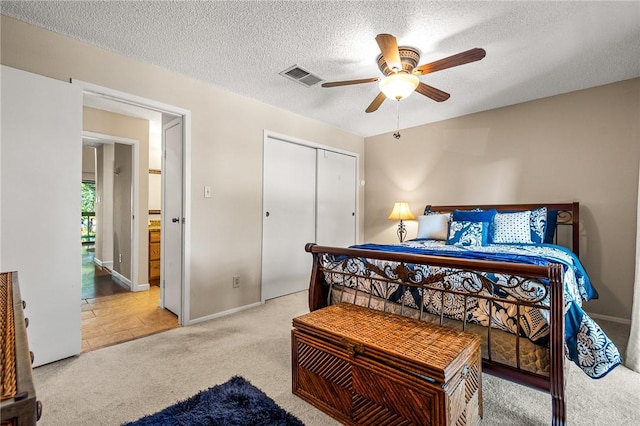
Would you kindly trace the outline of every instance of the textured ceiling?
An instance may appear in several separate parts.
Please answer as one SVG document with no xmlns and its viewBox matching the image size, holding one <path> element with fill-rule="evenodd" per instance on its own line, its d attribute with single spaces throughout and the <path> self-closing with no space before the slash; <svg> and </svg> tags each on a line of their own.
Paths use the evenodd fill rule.
<svg viewBox="0 0 640 426">
<path fill-rule="evenodd" d="M 216 86 L 329 124 L 362 136 L 369 136 L 396 130 L 399 105 L 400 127 L 405 128 L 490 109 L 640 76 L 640 2 L 487 2 L 367 1 L 78 1 L 3 1 L 0 7 L 2 14 L 180 73 Z M 450 93 L 450 100 L 438 103 L 416 93 L 399 103 L 387 99 L 375 113 L 365 114 L 365 109 L 378 93 L 377 83 L 335 88 L 307 87 L 282 77 L 279 72 L 296 64 L 328 81 L 354 79 L 380 76 L 376 61 L 379 50 L 374 38 L 379 32 L 396 35 L 399 44 L 417 47 L 422 53 L 420 65 L 475 47 L 485 48 L 487 56 L 481 61 L 423 76 L 421 81 Z"/>
</svg>

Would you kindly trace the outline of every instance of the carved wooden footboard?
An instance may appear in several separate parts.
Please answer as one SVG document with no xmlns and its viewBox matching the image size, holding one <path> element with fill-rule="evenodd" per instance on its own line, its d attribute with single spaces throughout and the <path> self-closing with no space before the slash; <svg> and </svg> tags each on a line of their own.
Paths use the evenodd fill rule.
<svg viewBox="0 0 640 426">
<path fill-rule="evenodd" d="M 520 360 L 523 355 L 520 342 L 522 338 L 514 334 L 516 362 L 506 364 L 496 359 L 493 341 L 498 331 L 492 327 L 490 314 L 486 330 L 483 360 L 483 371 L 499 377 L 550 393 L 552 398 L 552 425 L 565 424 L 564 331 L 563 288 L 562 265 L 553 264 L 546 267 L 533 265 L 483 261 L 347 248 L 327 247 L 308 244 L 305 250 L 313 254 L 313 266 L 309 294 L 309 306 L 312 311 L 332 303 L 350 301 L 402 315 L 434 318 L 433 312 L 424 312 L 422 300 L 419 313 L 405 306 L 404 302 L 373 305 L 371 295 L 358 298 L 358 289 L 367 284 L 373 284 L 382 293 L 386 294 L 401 287 L 402 292 L 411 289 L 422 298 L 437 293 L 442 304 L 437 320 L 441 325 L 452 326 L 444 314 L 446 301 L 455 298 L 463 301 L 465 307 L 472 301 L 484 300 L 488 306 L 506 301 L 495 293 L 503 291 L 510 295 L 508 303 L 519 315 L 527 309 L 538 309 L 547 313 L 550 326 L 548 354 L 549 364 L 547 373 L 533 372 L 522 368 Z M 413 265 L 423 265 L 440 268 L 443 272 L 424 276 Z M 347 282 L 351 283 L 350 295 L 344 298 L 339 295 L 329 296 L 333 286 L 344 291 Z M 471 327 L 465 313 L 456 326 L 466 330 Z M 452 278 L 462 284 L 454 288 L 447 284 Z M 500 281 L 489 278 L 497 275 L 501 277 Z M 533 300 L 529 295 L 533 292 L 538 294 Z M 520 326 L 518 321 L 517 330 L 520 335 Z"/>
</svg>

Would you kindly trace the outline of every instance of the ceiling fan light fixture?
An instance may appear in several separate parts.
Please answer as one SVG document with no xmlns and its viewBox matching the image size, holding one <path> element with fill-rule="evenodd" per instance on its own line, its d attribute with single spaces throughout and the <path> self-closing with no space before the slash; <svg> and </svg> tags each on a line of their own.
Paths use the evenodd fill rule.
<svg viewBox="0 0 640 426">
<path fill-rule="evenodd" d="M 420 82 L 418 77 L 412 74 L 400 72 L 398 73 L 391 74 L 380 81 L 379 86 L 380 91 L 384 93 L 387 98 L 392 99 L 400 100 L 407 97 L 415 91 Z"/>
</svg>

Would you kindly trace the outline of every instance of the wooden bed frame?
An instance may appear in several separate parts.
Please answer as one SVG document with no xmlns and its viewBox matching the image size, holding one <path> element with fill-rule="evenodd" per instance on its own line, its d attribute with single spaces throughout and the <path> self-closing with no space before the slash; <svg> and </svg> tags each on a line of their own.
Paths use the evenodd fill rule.
<svg viewBox="0 0 640 426">
<path fill-rule="evenodd" d="M 471 297 L 488 301 L 496 300 L 494 293 L 487 296 L 477 293 L 462 294 L 459 290 L 448 290 L 424 280 L 417 283 L 409 280 L 410 271 L 406 264 L 417 264 L 456 269 L 460 274 L 497 273 L 507 277 L 510 283 L 526 284 L 536 283 L 545 287 L 549 294 L 549 305 L 522 300 L 510 301 L 519 311 L 523 307 L 535 307 L 549 312 L 549 376 L 520 369 L 519 339 L 515 336 L 517 359 L 516 366 L 504 364 L 492 359 L 491 334 L 491 320 L 487 330 L 487 357 L 483 357 L 483 371 L 504 379 L 547 392 L 552 396 L 552 425 L 565 425 L 566 419 L 565 384 L 563 268 L 558 264 L 552 264 L 546 267 L 536 265 L 462 259 L 414 254 L 320 246 L 311 243 L 306 245 L 305 250 L 314 256 L 309 291 L 309 307 L 311 311 L 327 306 L 329 302 L 329 286 L 325 280 L 325 274 L 341 274 L 344 278 L 369 279 L 395 285 L 399 284 L 428 290 L 454 294 L 458 297 Z M 559 228 L 563 227 L 571 232 L 571 250 L 579 255 L 579 202 L 568 203 L 446 206 L 426 206 L 430 210 L 436 212 L 449 212 L 456 209 L 465 210 L 476 208 L 515 211 L 523 211 L 543 207 L 558 211 L 557 226 L 553 241 L 557 240 Z M 378 259 L 390 262 L 396 266 L 390 273 L 385 269 L 385 277 L 380 278 L 381 270 L 375 267 L 362 273 L 338 272 L 323 265 L 322 259 L 324 255 L 340 256 L 340 261 L 367 259 Z M 468 323 L 464 321 L 461 329 L 466 329 Z M 440 313 L 440 324 L 443 325 L 444 318 Z M 548 286 L 539 281 L 548 279 Z"/>
</svg>

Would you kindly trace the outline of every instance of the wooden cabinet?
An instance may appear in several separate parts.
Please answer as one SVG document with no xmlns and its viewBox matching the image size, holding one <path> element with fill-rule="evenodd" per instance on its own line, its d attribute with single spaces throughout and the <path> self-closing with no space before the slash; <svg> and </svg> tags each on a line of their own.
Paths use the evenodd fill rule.
<svg viewBox="0 0 640 426">
<path fill-rule="evenodd" d="M 346 425 L 432 425 L 443 426 L 478 425 L 482 414 L 480 338 L 473 334 L 349 304 L 341 304 L 327 307 L 293 319 L 292 341 L 293 393 Z"/>
<path fill-rule="evenodd" d="M 160 229 L 149 229 L 149 236 L 148 248 L 149 256 L 149 284 L 159 285 L 160 275 L 160 247 L 161 233 Z"/>
</svg>

